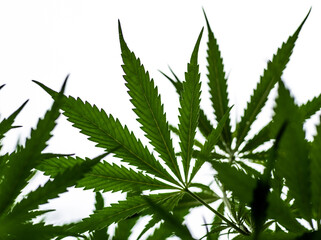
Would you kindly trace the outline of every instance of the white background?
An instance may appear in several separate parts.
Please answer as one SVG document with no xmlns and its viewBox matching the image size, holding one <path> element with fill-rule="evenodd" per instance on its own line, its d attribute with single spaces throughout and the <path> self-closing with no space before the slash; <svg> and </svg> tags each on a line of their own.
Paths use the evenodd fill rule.
<svg viewBox="0 0 321 240">
<path fill-rule="evenodd" d="M 289 64 L 283 75 L 284 80 L 300 104 L 321 93 L 320 81 L 321 53 L 321 6 L 320 1 L 307 0 L 303 1 L 288 0 L 276 1 L 192 1 L 188 0 L 182 1 L 132 1 L 39 0 L 14 0 L 8 1 L 0 0 L 0 84 L 7 84 L 0 92 L 0 110 L 2 118 L 7 116 L 15 110 L 26 100 L 31 100 L 17 119 L 16 124 L 24 127 L 10 131 L 6 136 L 4 151 L 12 151 L 18 139 L 25 139 L 38 120 L 52 104 L 50 96 L 30 80 L 37 80 L 54 89 L 59 90 L 66 75 L 70 73 L 66 94 L 86 100 L 112 114 L 125 124 L 147 144 L 133 114 L 122 76 L 120 50 L 118 38 L 117 20 L 120 19 L 125 39 L 129 46 L 140 59 L 155 81 L 158 86 L 169 122 L 173 124 L 178 124 L 178 99 L 173 87 L 157 70 L 170 74 L 168 64 L 182 80 L 193 48 L 198 35 L 205 22 L 202 10 L 204 8 L 219 44 L 228 77 L 230 104 L 234 104 L 232 124 L 239 118 L 267 62 L 281 45 L 297 28 L 311 7 L 312 12 L 301 32 Z M 67 122 L 64 118 L 60 118 L 57 127 L 46 151 L 51 152 L 74 153 L 82 157 L 94 157 L 103 151 L 97 148 Z M 93 196 L 91 192 L 84 193 L 79 190 L 75 190 L 50 204 L 58 207 L 57 212 L 51 214 L 48 219 L 53 223 L 76 220 L 89 214 L 93 207 Z M 206 48 L 207 34 L 206 30 L 201 43 L 199 58 L 203 88 L 202 107 L 211 115 L 208 91 L 206 87 Z M 194 217 L 195 221 L 188 221 L 190 227 L 203 224 L 202 216 L 212 216 L 205 210 Z M 261 116 L 258 126 L 268 121 L 271 114 L 269 110 Z M 204 227 L 196 227 L 194 233 L 195 237 L 200 237 L 204 232 Z M 314 133 L 313 123 L 316 118 L 308 126 L 308 138 Z M 269 108 L 274 104 L 270 101 Z"/>
</svg>

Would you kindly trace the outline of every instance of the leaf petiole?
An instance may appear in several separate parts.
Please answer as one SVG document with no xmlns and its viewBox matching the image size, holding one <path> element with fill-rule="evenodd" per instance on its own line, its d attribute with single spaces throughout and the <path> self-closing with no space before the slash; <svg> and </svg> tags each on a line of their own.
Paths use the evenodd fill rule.
<svg viewBox="0 0 321 240">
<path fill-rule="evenodd" d="M 213 208 L 207 203 L 204 201 L 198 196 L 194 193 L 190 191 L 191 190 L 185 188 L 184 191 L 190 195 L 192 197 L 201 203 L 215 214 L 224 221 L 225 221 L 227 225 L 228 225 L 234 229 L 238 232 L 244 235 L 250 235 L 250 233 L 247 228 L 244 230 L 239 227 L 234 223 L 232 222 L 219 212 Z"/>
</svg>

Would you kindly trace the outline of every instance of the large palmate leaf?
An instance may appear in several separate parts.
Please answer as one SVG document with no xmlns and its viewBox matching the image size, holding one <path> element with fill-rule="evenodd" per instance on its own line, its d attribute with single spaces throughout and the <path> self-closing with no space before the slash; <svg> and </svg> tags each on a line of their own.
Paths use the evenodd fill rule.
<svg viewBox="0 0 321 240">
<path fill-rule="evenodd" d="M 311 219 L 311 196 L 310 181 L 310 161 L 307 143 L 305 139 L 305 133 L 303 127 L 303 118 L 298 106 L 296 105 L 294 100 L 290 95 L 289 91 L 285 87 L 282 81 L 279 81 L 278 97 L 276 100 L 276 104 L 273 130 L 277 131 L 284 122 L 288 123 L 281 140 L 280 141 L 278 152 L 278 156 L 276 164 L 277 175 L 285 178 L 287 187 L 289 188 L 289 195 L 295 199 L 294 204 L 305 219 Z"/>
<path fill-rule="evenodd" d="M 286 43 L 283 43 L 281 48 L 279 48 L 277 52 L 273 57 L 271 62 L 269 61 L 266 69 L 251 97 L 250 102 L 249 101 L 242 117 L 240 121 L 237 125 L 236 132 L 236 136 L 237 140 L 236 145 L 236 150 L 240 145 L 244 139 L 247 135 L 250 129 L 252 124 L 256 119 L 257 116 L 265 104 L 267 100 L 269 94 L 276 82 L 280 79 L 287 64 L 288 63 L 297 39 L 300 32 L 310 12 L 309 12 L 301 24 L 292 36 L 289 37 Z"/>
<path fill-rule="evenodd" d="M 182 179 L 175 155 L 168 125 L 161 100 L 157 89 L 154 85 L 154 80 L 149 78 L 149 73 L 145 71 L 144 67 L 134 53 L 130 51 L 123 37 L 121 27 L 119 22 L 119 34 L 123 63 L 122 68 L 125 73 L 124 78 L 127 82 L 126 85 L 129 90 L 128 92 L 131 97 L 131 101 L 134 106 L 134 111 L 138 117 L 138 121 L 142 124 L 142 129 L 145 133 L 151 144 L 160 155 L 161 158 L 165 161 L 167 165 L 182 182 Z"/>
<path fill-rule="evenodd" d="M 229 102 L 227 88 L 227 80 L 225 76 L 223 61 L 221 55 L 217 41 L 211 28 L 205 12 L 204 13 L 205 17 L 208 31 L 208 42 L 207 44 L 208 48 L 207 52 L 208 74 L 207 76 L 209 80 L 208 84 L 209 86 L 212 104 L 216 118 L 218 122 L 222 119 L 224 115 L 229 109 Z M 232 139 L 230 123 L 230 117 L 226 120 L 226 124 L 224 127 L 222 135 L 224 141 L 229 149 Z"/>
<path fill-rule="evenodd" d="M 183 90 L 181 95 L 180 102 L 181 107 L 179 110 L 180 114 L 179 119 L 179 132 L 181 152 L 182 161 L 184 170 L 186 183 L 188 182 L 188 174 L 189 172 L 193 149 L 195 135 L 198 122 L 200 107 L 200 102 L 201 88 L 199 68 L 197 61 L 199 47 L 203 31 L 202 29 L 195 46 L 189 63 L 185 75 L 185 80 L 183 83 Z"/>
<path fill-rule="evenodd" d="M 55 121 L 60 115 L 59 111 L 61 103 L 63 91 L 64 91 L 68 77 L 67 77 L 57 98 L 53 104 L 51 109 L 47 111 L 43 119 L 39 119 L 36 129 L 31 130 L 31 137 L 27 139 L 24 147 L 10 155 L 10 159 L 6 163 L 2 173 L 0 185 L 0 214 L 7 213 L 10 209 L 10 205 L 13 204 L 23 187 L 27 184 L 28 178 L 31 174 L 31 170 L 38 164 L 41 159 L 41 153 L 47 146 L 47 142 L 51 137 L 51 132 L 54 128 L 56 124 Z"/>
<path fill-rule="evenodd" d="M 93 167 L 92 171 L 88 172 L 77 184 L 77 187 L 83 187 L 87 189 L 93 188 L 96 191 L 122 191 L 124 192 L 142 190 L 173 189 L 177 189 L 172 186 L 150 177 L 146 175 L 141 172 L 134 171 L 123 166 L 119 166 L 103 161 L 105 162 L 99 163 Z M 43 163 L 36 168 L 44 172 L 52 177 L 56 177 L 58 173 L 63 171 L 71 166 L 84 162 L 81 158 L 75 158 L 69 157 L 67 158 L 62 157 L 56 158 L 48 159 L 42 162 Z"/>
<path fill-rule="evenodd" d="M 141 142 L 129 131 L 127 127 L 123 127 L 119 121 L 111 116 L 106 114 L 104 110 L 99 110 L 95 105 L 91 106 L 88 102 L 84 103 L 81 99 L 75 99 L 72 97 L 63 97 L 63 104 L 62 108 L 69 121 L 73 123 L 73 126 L 81 129 L 81 133 L 89 136 L 89 140 L 96 142 L 98 147 L 101 147 L 109 151 L 117 147 L 121 147 L 114 151 L 116 157 L 120 158 L 125 162 L 129 163 L 134 166 L 149 173 L 172 182 L 176 182 L 173 178 L 161 165 Z M 54 98 L 56 97 L 56 92 L 52 90 L 40 83 L 36 82 L 39 85 L 45 90 Z"/>
</svg>

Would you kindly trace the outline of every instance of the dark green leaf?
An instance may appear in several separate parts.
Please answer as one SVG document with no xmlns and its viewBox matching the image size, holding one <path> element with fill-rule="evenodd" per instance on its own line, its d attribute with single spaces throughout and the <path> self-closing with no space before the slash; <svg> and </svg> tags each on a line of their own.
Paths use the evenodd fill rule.
<svg viewBox="0 0 321 240">
<path fill-rule="evenodd" d="M 279 145 L 278 156 L 276 163 L 276 170 L 278 175 L 285 178 L 287 187 L 289 188 L 289 194 L 294 197 L 295 201 L 294 203 L 299 209 L 305 219 L 311 219 L 311 190 L 308 186 L 310 185 L 310 162 L 307 142 L 305 139 L 305 133 L 303 127 L 303 117 L 293 98 L 291 97 L 289 92 L 285 87 L 281 80 L 279 83 L 278 97 L 276 100 L 275 116 L 273 117 L 274 121 L 273 131 L 277 131 L 284 122 L 288 123 Z"/>
<path fill-rule="evenodd" d="M 27 179 L 30 174 L 32 169 L 38 164 L 41 159 L 41 153 L 47 146 L 47 142 L 51 137 L 51 132 L 54 128 L 56 124 L 55 121 L 60 116 L 59 110 L 62 103 L 62 98 L 68 77 L 68 75 L 61 90 L 53 104 L 51 109 L 47 111 L 43 119 L 39 119 L 36 129 L 31 131 L 31 136 L 28 140 L 27 138 L 25 147 L 10 156 L 10 158 L 1 177 L 3 179 L 0 184 L 0 215 L 9 210 L 10 204 L 14 203 L 15 198 L 19 195 L 21 190 L 26 184 Z"/>
<path fill-rule="evenodd" d="M 198 118 L 199 118 L 201 86 L 200 80 L 199 67 L 197 62 L 198 54 L 199 47 L 203 31 L 203 28 L 200 34 L 194 48 L 187 70 L 185 74 L 185 80 L 183 83 L 183 90 L 181 96 L 181 102 L 180 100 L 181 107 L 179 110 L 180 114 L 179 119 L 179 132 L 181 152 L 182 162 L 184 170 L 186 183 L 188 182 L 188 175 L 190 167 L 190 163 L 192 158 L 192 154 L 197 125 L 198 125 Z"/>
<path fill-rule="evenodd" d="M 140 140 L 137 140 L 133 133 L 129 132 L 127 126 L 123 127 L 119 121 L 111 116 L 106 114 L 104 110 L 99 110 L 95 105 L 91 106 L 88 102 L 84 103 L 79 97 L 77 100 L 72 97 L 64 97 L 62 109 L 64 110 L 64 115 L 68 116 L 68 120 L 72 122 L 74 127 L 80 128 L 82 133 L 89 136 L 89 140 L 96 142 L 98 147 L 102 147 L 108 151 L 110 151 L 116 147 L 121 146 L 114 152 L 116 157 L 123 159 L 123 161 L 128 163 L 156 176 L 172 182 L 177 182 L 173 178 L 161 165 L 154 157 L 147 148 L 143 146 Z M 37 81 L 37 83 L 54 98 L 56 97 L 56 92 L 50 89 Z"/>
<path fill-rule="evenodd" d="M 208 33 L 208 42 L 207 59 L 208 67 L 207 65 L 208 72 L 208 76 L 207 74 L 209 80 L 208 85 L 209 85 L 212 104 L 217 121 L 220 122 L 225 114 L 229 111 L 229 102 L 227 88 L 227 80 L 225 76 L 223 61 L 221 55 L 217 41 L 211 28 L 205 12 L 204 13 L 207 25 Z M 232 141 L 232 137 L 230 123 L 230 117 L 228 116 L 226 123 L 223 130 L 222 136 L 225 143 L 229 148 Z"/>
<path fill-rule="evenodd" d="M 321 147 L 320 149 L 321 143 L 321 125 L 320 122 L 317 128 L 317 134 L 314 138 L 313 143 L 312 141 L 310 150 L 311 162 L 311 182 L 312 204 L 314 215 L 313 217 L 319 221 L 321 220 L 321 187 L 320 189 L 321 183 Z"/>
<path fill-rule="evenodd" d="M 142 125 L 142 129 L 145 133 L 151 144 L 160 155 L 161 158 L 165 161 L 167 165 L 182 182 L 182 180 L 172 144 L 172 142 L 168 125 L 157 87 L 154 86 L 154 80 L 149 78 L 149 73 L 145 71 L 144 67 L 136 57 L 134 53 L 130 51 L 123 37 L 121 27 L 119 22 L 119 34 L 123 63 L 122 68 L 125 73 L 124 78 L 127 82 L 126 85 L 129 90 L 128 92 L 131 98 L 131 101 L 134 106 L 134 111 L 138 117 L 138 122 Z"/>
</svg>

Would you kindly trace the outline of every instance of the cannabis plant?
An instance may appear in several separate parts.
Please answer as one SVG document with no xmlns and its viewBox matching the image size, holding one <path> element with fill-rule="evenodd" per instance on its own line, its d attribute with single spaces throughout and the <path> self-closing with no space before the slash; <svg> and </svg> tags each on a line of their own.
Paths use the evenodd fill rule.
<svg viewBox="0 0 321 240">
<path fill-rule="evenodd" d="M 306 141 L 302 124 L 321 108 L 321 95 L 298 107 L 281 78 L 284 70 L 289 60 L 296 41 L 309 13 L 299 27 L 277 51 L 267 66 L 246 107 L 242 117 L 236 126 L 231 126 L 231 107 L 229 101 L 223 63 L 217 42 L 205 14 L 208 36 L 207 51 L 208 81 L 215 118 L 215 127 L 200 107 L 201 85 L 198 61 L 198 52 L 203 32 L 203 28 L 198 37 L 189 61 L 184 81 L 180 81 L 174 73 L 175 80 L 165 75 L 174 85 L 179 95 L 180 102 L 178 127 L 168 124 L 157 87 L 147 71 L 126 43 L 119 22 L 119 35 L 124 77 L 137 119 L 150 144 L 149 149 L 124 125 L 117 119 L 95 106 L 78 98 L 63 95 L 36 81 L 60 106 L 68 120 L 100 148 L 112 153 L 127 166 L 103 161 L 95 164 L 75 186 L 96 191 L 96 209 L 93 214 L 79 222 L 65 228 L 69 234 L 78 235 L 89 231 L 89 239 L 107 239 L 107 227 L 114 223 L 118 223 L 113 239 L 127 239 L 136 222 L 143 216 L 151 216 L 150 220 L 137 238 L 162 239 L 175 235 L 183 239 L 194 239 L 190 231 L 184 223 L 184 218 L 192 207 L 204 206 L 215 215 L 212 221 L 204 225 L 207 239 L 218 239 L 221 234 L 236 233 L 235 239 L 319 239 L 321 213 L 320 208 L 321 160 L 320 147 L 321 126 L 312 142 Z M 54 179 L 69 169 L 84 164 L 85 160 L 78 157 L 66 156 L 56 156 L 45 159 L 36 167 Z M 278 96 L 275 103 L 273 120 L 251 137 L 249 132 L 258 115 L 265 104 L 271 91 L 278 84 Z M 214 184 L 208 185 L 194 181 L 204 163 L 209 163 L 216 172 L 213 176 Z M 114 192 L 117 191 L 128 193 L 126 199 L 105 208 L 99 192 Z M 179 141 L 179 151 L 174 151 L 172 134 L 177 134 Z M 265 170 L 260 171 L 251 166 L 251 161 L 259 165 Z M 205 140 L 195 138 L 197 130 L 202 133 Z M 146 237 L 146 231 L 155 226 L 153 234 Z M 218 202 L 218 208 L 212 206 L 214 202 Z"/>
</svg>

